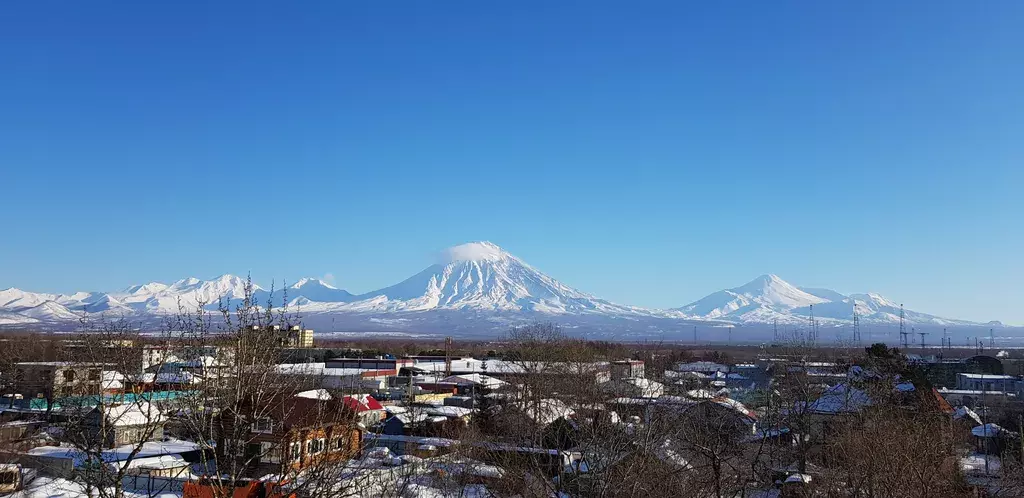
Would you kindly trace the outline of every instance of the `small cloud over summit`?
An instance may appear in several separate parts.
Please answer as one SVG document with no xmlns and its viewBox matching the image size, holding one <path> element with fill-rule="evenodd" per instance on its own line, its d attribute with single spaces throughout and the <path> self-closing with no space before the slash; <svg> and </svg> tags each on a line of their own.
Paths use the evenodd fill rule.
<svg viewBox="0 0 1024 498">
<path fill-rule="evenodd" d="M 327 272 L 320 277 L 320 281 L 321 280 L 326 283 L 333 286 L 336 284 L 336 278 L 334 274 L 330 272 Z"/>
<path fill-rule="evenodd" d="M 482 241 L 477 242 L 472 242 L 451 247 L 445 250 L 442 255 L 442 259 L 444 263 L 448 263 L 458 261 L 494 261 L 502 259 L 507 255 L 500 247 L 490 242 Z"/>
</svg>

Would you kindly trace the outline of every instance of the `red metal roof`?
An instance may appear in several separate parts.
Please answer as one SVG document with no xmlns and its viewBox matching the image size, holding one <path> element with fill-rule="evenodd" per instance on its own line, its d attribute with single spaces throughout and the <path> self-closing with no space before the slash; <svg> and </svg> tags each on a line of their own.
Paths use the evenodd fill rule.
<svg viewBox="0 0 1024 498">
<path fill-rule="evenodd" d="M 384 410 L 384 407 L 374 397 L 367 395 L 359 395 L 355 396 L 347 395 L 342 398 L 342 402 L 348 407 L 357 412 L 361 412 L 377 410 Z"/>
</svg>

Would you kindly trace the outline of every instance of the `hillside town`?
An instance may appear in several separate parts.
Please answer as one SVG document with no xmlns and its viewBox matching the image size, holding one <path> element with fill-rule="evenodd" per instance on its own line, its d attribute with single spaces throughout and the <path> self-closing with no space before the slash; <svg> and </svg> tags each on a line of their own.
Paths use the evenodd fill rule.
<svg viewBox="0 0 1024 498">
<path fill-rule="evenodd" d="M 911 353 L 881 344 L 825 348 L 803 340 L 736 348 L 590 342 L 569 336 L 552 323 L 513 328 L 497 342 L 461 344 L 449 338 L 438 344 L 387 342 L 362 347 L 320 343 L 315 332 L 247 301 L 213 321 L 202 313 L 180 315 L 165 334 L 145 334 L 121 322 L 108 320 L 78 335 L 28 335 L 3 338 L 0 443 L 0 491 L 18 496 L 181 497 L 500 497 L 680 496 L 711 497 L 897 496 L 1020 496 L 1024 491 L 1022 456 L 1024 361 L 1017 352 L 935 349 Z"/>
</svg>

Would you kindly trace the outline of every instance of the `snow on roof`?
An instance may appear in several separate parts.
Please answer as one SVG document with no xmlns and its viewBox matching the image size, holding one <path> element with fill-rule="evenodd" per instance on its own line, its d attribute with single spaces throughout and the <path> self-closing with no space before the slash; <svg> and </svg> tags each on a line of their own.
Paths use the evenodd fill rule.
<svg viewBox="0 0 1024 498">
<path fill-rule="evenodd" d="M 612 392 L 650 398 L 654 398 L 664 393 L 664 385 L 658 382 L 644 378 L 624 378 L 619 380 L 607 382 L 601 385 L 604 389 Z"/>
<path fill-rule="evenodd" d="M 332 398 L 331 394 L 325 389 L 314 389 L 300 392 L 294 395 L 296 397 L 310 399 L 314 399 L 326 401 L 327 400 L 331 400 Z"/>
<path fill-rule="evenodd" d="M 812 478 L 810 475 L 804 474 L 796 473 L 787 477 L 785 481 L 787 483 L 802 483 L 806 484 L 811 482 Z"/>
<path fill-rule="evenodd" d="M 499 379 L 478 373 L 465 374 L 453 375 L 442 380 L 441 382 L 452 383 L 459 385 L 479 385 L 488 388 L 497 388 L 507 384 L 507 383 Z"/>
<path fill-rule="evenodd" d="M 574 412 L 566 403 L 558 399 L 550 398 L 545 398 L 536 402 L 530 401 L 517 401 L 502 406 L 505 407 L 512 407 L 518 410 L 537 424 L 543 425 L 547 425 L 560 418 L 571 416 Z"/>
<path fill-rule="evenodd" d="M 807 411 L 812 413 L 827 414 L 853 413 L 859 411 L 865 407 L 871 405 L 871 399 L 864 391 L 854 388 L 845 383 L 841 383 L 828 389 L 816 400 L 807 405 Z"/>
<path fill-rule="evenodd" d="M 108 423 L 116 427 L 143 425 L 162 422 L 163 418 L 162 413 L 153 405 L 146 402 L 138 402 L 102 407 L 96 407 L 106 415 Z"/>
<path fill-rule="evenodd" d="M 706 379 L 708 376 L 700 372 L 692 371 L 688 371 L 680 372 L 671 370 L 667 370 L 663 372 L 666 379 L 684 379 L 697 380 Z"/>
<path fill-rule="evenodd" d="M 357 376 L 367 372 L 376 371 L 381 370 L 374 368 L 336 368 L 332 367 L 328 368 L 325 363 L 295 363 L 293 364 L 282 364 L 276 365 L 277 371 L 282 374 L 318 376 L 329 377 L 342 377 Z"/>
<path fill-rule="evenodd" d="M 390 441 L 416 443 L 425 445 L 442 446 L 446 447 L 460 444 L 457 440 L 435 437 L 427 437 L 380 434 L 366 433 L 363 439 L 368 441 L 372 440 Z"/>
<path fill-rule="evenodd" d="M 426 421 L 428 417 L 426 413 L 418 411 L 414 412 L 400 413 L 393 414 L 391 418 L 395 419 L 406 425 L 415 424 Z"/>
<path fill-rule="evenodd" d="M 970 373 L 958 373 L 957 375 L 970 379 L 987 380 L 1012 380 L 1017 378 L 1011 375 L 982 374 Z"/>
<path fill-rule="evenodd" d="M 755 420 L 758 418 L 756 413 L 748 408 L 742 403 L 733 399 L 725 397 L 716 397 L 712 401 L 722 406 L 728 407 L 742 414 L 751 419 Z"/>
<path fill-rule="evenodd" d="M 171 455 L 164 455 L 148 457 L 135 458 L 128 462 L 124 467 L 128 469 L 133 469 L 137 468 L 146 469 L 165 469 L 185 467 L 191 465 L 178 454 Z"/>
<path fill-rule="evenodd" d="M 679 372 L 711 372 L 718 371 L 725 372 L 729 371 L 729 366 L 713 362 L 705 361 L 696 361 L 698 362 L 680 363 L 676 364 L 674 369 Z"/>
<path fill-rule="evenodd" d="M 456 418 L 468 416 L 474 412 L 473 409 L 456 406 L 436 406 L 432 407 L 427 407 L 423 409 L 423 412 L 429 415 Z"/>
<path fill-rule="evenodd" d="M 990 455 L 986 455 L 974 453 L 960 459 L 961 470 L 966 474 L 973 475 L 997 475 L 1001 474 L 1001 460 L 998 456 Z"/>
<path fill-rule="evenodd" d="M 713 399 L 716 395 L 715 393 L 709 390 L 701 389 L 697 389 L 695 390 L 691 390 L 686 392 L 686 396 L 690 398 L 697 399 Z"/>
<path fill-rule="evenodd" d="M 974 436 L 979 437 L 988 438 L 995 437 L 1006 434 L 1008 435 L 1013 433 L 994 423 L 988 423 L 972 428 L 971 432 Z"/>
<path fill-rule="evenodd" d="M 142 458 L 166 455 L 171 455 L 194 451 L 200 449 L 200 445 L 194 442 L 173 439 L 166 441 L 152 441 L 143 443 L 141 449 L 133 458 Z M 70 447 L 48 446 L 40 446 L 26 451 L 27 455 L 56 458 L 73 459 L 76 466 L 85 461 L 86 457 L 85 453 Z M 115 462 L 127 460 L 137 446 L 129 444 L 103 451 L 101 459 L 105 462 Z"/>
<path fill-rule="evenodd" d="M 953 414 L 953 419 L 956 420 L 966 419 L 974 422 L 979 425 L 982 425 L 983 423 L 978 414 L 969 408 L 965 406 L 961 406 L 956 408 Z"/>
</svg>

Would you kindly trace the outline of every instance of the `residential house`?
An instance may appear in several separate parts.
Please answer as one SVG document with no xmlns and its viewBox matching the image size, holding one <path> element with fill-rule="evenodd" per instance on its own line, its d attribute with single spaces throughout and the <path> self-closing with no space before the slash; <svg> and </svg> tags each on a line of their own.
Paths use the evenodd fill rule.
<svg viewBox="0 0 1024 498">
<path fill-rule="evenodd" d="M 501 388 L 508 383 L 494 377 L 478 373 L 466 374 L 454 375 L 444 378 L 439 382 L 452 384 L 458 387 L 462 392 L 470 392 L 474 390 L 491 390 Z"/>
<path fill-rule="evenodd" d="M 217 445 L 218 460 L 234 459 L 248 466 L 250 476 L 261 476 L 269 473 L 281 475 L 313 466 L 322 462 L 348 460 L 358 455 L 364 429 L 358 424 L 356 415 L 342 399 L 334 397 L 324 390 L 314 390 L 295 395 L 280 395 L 264 401 L 264 406 L 255 406 L 247 402 L 242 413 L 260 413 L 260 417 L 252 422 L 226 413 L 222 422 L 225 431 Z"/>
<path fill-rule="evenodd" d="M 99 404 L 86 414 L 83 420 L 83 429 L 98 441 L 102 441 L 102 448 L 113 448 L 117 446 L 138 444 L 147 441 L 154 441 L 163 439 L 163 433 L 165 418 L 161 412 L 155 405 L 143 401 L 112 405 Z"/>
<path fill-rule="evenodd" d="M 51 399 L 64 397 L 88 395 L 96 395 L 103 391 L 104 364 L 53 361 L 51 362 L 20 362 L 14 364 L 14 379 L 13 392 L 27 398 L 38 398 Z"/>
<path fill-rule="evenodd" d="M 622 379 L 614 380 L 600 385 L 605 392 L 615 397 L 636 398 L 656 398 L 664 395 L 664 385 L 658 382 L 644 378 L 624 378 Z"/>
<path fill-rule="evenodd" d="M 342 398 L 342 402 L 351 410 L 355 413 L 359 422 L 368 427 L 375 425 L 384 420 L 386 414 L 384 406 L 373 397 L 364 393 L 359 395 L 347 395 Z"/>
<path fill-rule="evenodd" d="M 420 429 L 426 422 L 430 416 L 423 412 L 418 410 L 410 410 L 405 407 L 394 406 L 387 409 L 388 417 L 383 421 L 382 430 L 383 434 L 389 435 L 400 436 L 414 435 L 422 432 Z"/>
<path fill-rule="evenodd" d="M 620 360 L 611 362 L 610 366 L 611 380 L 618 380 L 628 378 L 645 378 L 644 368 L 645 364 L 643 360 Z"/>
</svg>

